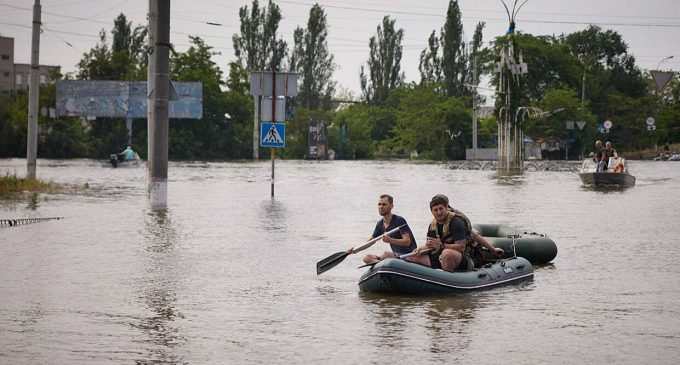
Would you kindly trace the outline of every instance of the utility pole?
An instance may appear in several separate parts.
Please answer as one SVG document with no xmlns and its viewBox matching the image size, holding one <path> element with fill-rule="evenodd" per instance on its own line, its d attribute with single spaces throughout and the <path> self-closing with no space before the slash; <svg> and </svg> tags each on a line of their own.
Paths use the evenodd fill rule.
<svg viewBox="0 0 680 365">
<path fill-rule="evenodd" d="M 28 118 L 27 139 L 27 179 L 36 179 L 36 167 L 38 134 L 38 120 L 39 98 L 39 51 L 41 20 L 41 9 L 40 0 L 35 0 L 33 10 L 32 35 L 32 45 L 29 92 Z"/>
<path fill-rule="evenodd" d="M 585 64 L 584 67 L 582 78 L 582 83 L 581 102 L 581 109 L 583 109 L 585 100 L 585 87 L 586 73 Z"/>
<path fill-rule="evenodd" d="M 149 136 L 148 185 L 148 190 L 152 208 L 157 209 L 163 209 L 167 207 L 168 146 L 169 102 L 170 81 L 169 76 L 170 21 L 170 0 L 149 0 L 149 27 L 151 31 L 152 52 L 149 62 L 149 69 L 153 74 L 149 81 L 153 80 L 148 89 Z"/>
<path fill-rule="evenodd" d="M 472 138 L 473 160 L 477 160 L 477 137 L 478 133 L 477 126 L 477 73 L 477 56 L 475 55 L 473 59 L 473 83 L 472 108 Z"/>
<path fill-rule="evenodd" d="M 259 155 L 259 130 L 260 108 L 260 96 L 254 95 L 254 109 L 253 132 L 253 159 L 258 161 Z"/>
</svg>

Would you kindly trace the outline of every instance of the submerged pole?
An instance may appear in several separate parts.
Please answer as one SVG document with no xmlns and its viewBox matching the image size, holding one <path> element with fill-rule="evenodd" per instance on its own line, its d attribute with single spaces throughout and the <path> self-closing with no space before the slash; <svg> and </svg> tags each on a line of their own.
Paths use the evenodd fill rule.
<svg viewBox="0 0 680 365">
<path fill-rule="evenodd" d="M 149 0 L 149 27 L 151 31 L 150 40 L 152 50 L 149 73 L 153 72 L 149 80 L 153 80 L 149 87 L 148 101 L 149 129 L 148 192 L 152 209 L 165 209 L 167 205 L 168 150 L 168 131 L 169 115 L 168 110 L 170 81 L 169 77 L 170 19 L 170 0 Z"/>
<path fill-rule="evenodd" d="M 272 111 L 272 123 L 276 123 L 276 100 L 277 102 L 276 93 L 276 72 L 275 67 L 272 67 L 272 107 L 271 105 Z M 275 170 L 275 148 L 270 148 L 271 152 L 270 157 L 271 155 L 271 197 L 273 200 L 274 196 Z"/>
<path fill-rule="evenodd" d="M 38 135 L 38 120 L 39 98 L 39 51 L 41 20 L 41 9 L 40 0 L 35 0 L 33 9 L 31 57 L 29 95 L 27 138 L 27 179 L 36 179 L 36 166 Z"/>
</svg>

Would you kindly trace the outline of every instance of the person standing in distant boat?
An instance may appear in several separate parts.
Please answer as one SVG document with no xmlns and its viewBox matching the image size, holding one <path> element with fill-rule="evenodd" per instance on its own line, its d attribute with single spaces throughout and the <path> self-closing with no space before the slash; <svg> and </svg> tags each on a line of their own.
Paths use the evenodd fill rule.
<svg viewBox="0 0 680 365">
<path fill-rule="evenodd" d="M 604 171 L 605 171 L 609 168 L 608 164 L 609 162 L 609 158 L 617 158 L 618 156 L 617 152 L 613 147 L 611 142 L 610 141 L 606 141 L 604 150 L 603 151 Z"/>
<path fill-rule="evenodd" d="M 135 160 L 136 158 L 136 154 L 129 144 L 126 148 L 125 150 L 124 150 L 120 153 L 117 155 L 121 156 L 120 160 L 124 161 L 128 161 Z"/>
<path fill-rule="evenodd" d="M 376 224 L 371 239 L 382 235 L 382 241 L 390 244 L 392 251 L 385 251 L 382 256 L 368 254 L 363 257 L 363 262 L 368 264 L 379 261 L 386 258 L 393 257 L 408 253 L 414 250 L 417 246 L 415 238 L 405 218 L 392 213 L 394 205 L 394 198 L 388 194 L 384 194 L 379 197 L 378 206 L 378 212 L 382 218 Z M 389 235 L 384 233 L 400 226 L 403 226 L 399 230 Z M 348 251 L 352 253 L 353 248 Z"/>
<path fill-rule="evenodd" d="M 595 145 L 593 160 L 597 165 L 596 172 L 602 172 L 606 163 L 605 161 L 604 163 L 604 152 L 603 145 L 601 140 L 596 140 Z"/>
</svg>

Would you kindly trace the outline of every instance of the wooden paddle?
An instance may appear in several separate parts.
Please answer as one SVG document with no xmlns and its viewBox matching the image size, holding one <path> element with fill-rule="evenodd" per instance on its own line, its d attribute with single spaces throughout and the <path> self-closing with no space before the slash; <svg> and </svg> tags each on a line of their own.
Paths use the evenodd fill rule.
<svg viewBox="0 0 680 365">
<path fill-rule="evenodd" d="M 357 248 L 351 250 L 351 252 L 347 251 L 343 251 L 335 253 L 326 258 L 317 262 L 317 276 L 329 270 L 337 265 L 341 262 L 351 253 L 356 253 L 366 249 L 373 245 L 377 241 L 381 240 L 384 235 L 388 235 L 398 231 L 406 225 L 401 225 L 382 234 L 370 240 Z"/>
<path fill-rule="evenodd" d="M 400 259 L 404 259 L 413 256 L 427 254 L 431 252 L 431 250 L 428 250 L 418 253 L 415 250 L 411 252 L 401 255 L 395 258 Z M 358 269 L 366 267 L 371 267 L 382 261 L 383 260 L 379 260 L 374 262 L 364 264 L 357 267 Z"/>
</svg>

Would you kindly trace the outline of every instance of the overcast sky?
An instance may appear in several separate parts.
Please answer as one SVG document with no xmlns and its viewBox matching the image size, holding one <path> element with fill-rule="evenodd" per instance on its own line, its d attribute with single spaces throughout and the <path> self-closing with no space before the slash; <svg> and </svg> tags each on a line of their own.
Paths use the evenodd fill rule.
<svg viewBox="0 0 680 365">
<path fill-rule="evenodd" d="M 676 57 L 663 63 L 662 68 L 680 69 L 680 2 L 676 0 L 572 0 L 568 1 L 546 0 L 530 0 L 518 14 L 517 23 L 520 31 L 536 35 L 568 33 L 585 28 L 589 22 L 620 32 L 642 68 L 654 68 L 662 58 L 672 55 Z M 359 68 L 368 59 L 368 38 L 375 34 L 376 28 L 384 15 L 391 15 L 405 32 L 402 66 L 408 80 L 419 80 L 418 59 L 431 31 L 443 27 L 448 0 L 324 0 L 319 2 L 326 10 L 329 26 L 329 47 L 338 66 L 334 76 L 340 85 L 359 95 Z M 82 54 L 96 44 L 98 31 L 103 28 L 110 31 L 114 17 L 122 12 L 137 25 L 145 22 L 148 5 L 146 0 L 42 0 L 44 32 L 41 39 L 40 64 L 61 65 L 63 72 L 73 71 Z M 252 1 L 174 0 L 171 4 L 171 41 L 180 52 L 188 47 L 188 34 L 201 36 L 221 54 L 214 56 L 214 61 L 226 72 L 228 62 L 234 59 L 231 38 L 239 28 L 238 9 Z M 0 35 L 15 38 L 15 63 L 28 63 L 30 59 L 31 11 L 33 0 L 0 0 Z M 469 41 L 477 21 L 485 21 L 484 42 L 504 33 L 507 28 L 507 18 L 500 0 L 460 0 L 464 24 L 465 38 Z M 313 1 L 305 0 L 278 1 L 283 15 L 279 34 L 292 45 L 292 34 L 296 26 L 305 24 Z M 223 26 L 206 25 L 206 21 L 219 23 Z"/>
</svg>

